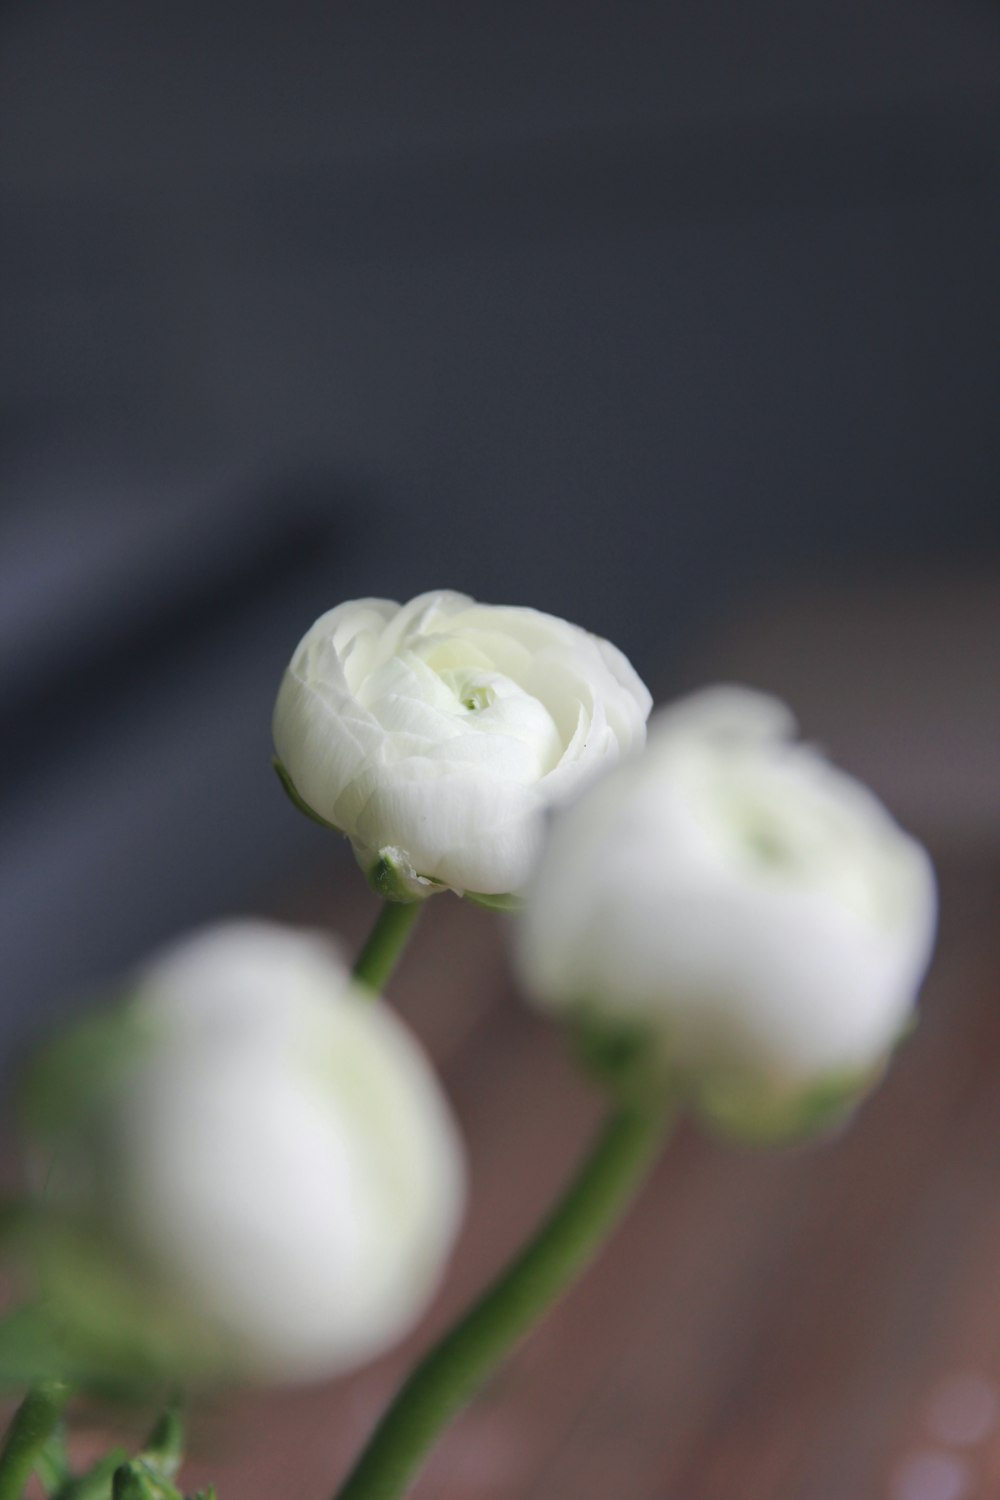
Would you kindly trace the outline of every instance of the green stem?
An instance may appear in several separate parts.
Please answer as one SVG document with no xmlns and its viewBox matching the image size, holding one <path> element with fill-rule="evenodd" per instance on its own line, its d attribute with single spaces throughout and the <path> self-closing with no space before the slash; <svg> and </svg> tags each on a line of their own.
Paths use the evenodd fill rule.
<svg viewBox="0 0 1000 1500">
<path fill-rule="evenodd" d="M 382 992 L 400 956 L 408 938 L 424 906 L 424 901 L 408 903 L 385 900 L 367 941 L 354 967 L 354 978 L 377 994 Z"/>
<path fill-rule="evenodd" d="M 13 1417 L 0 1452 L 0 1500 L 19 1500 L 44 1446 L 58 1424 L 72 1389 L 66 1382 L 47 1380 L 38 1384 L 29 1392 Z"/>
<path fill-rule="evenodd" d="M 493 1369 L 594 1256 L 640 1186 L 665 1140 L 669 1110 L 666 1103 L 654 1108 L 623 1107 L 612 1115 L 574 1181 L 530 1242 L 452 1330 L 426 1356 L 400 1390 L 335 1500 L 398 1500 L 443 1426 L 466 1404 Z"/>
</svg>

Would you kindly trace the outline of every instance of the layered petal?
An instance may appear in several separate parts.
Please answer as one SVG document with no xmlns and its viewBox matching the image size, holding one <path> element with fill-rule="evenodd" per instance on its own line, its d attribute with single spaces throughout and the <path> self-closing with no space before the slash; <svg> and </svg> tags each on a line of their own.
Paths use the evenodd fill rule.
<svg viewBox="0 0 1000 1500">
<path fill-rule="evenodd" d="M 273 723 L 276 751 L 295 793 L 317 816 L 348 834 L 363 865 L 371 869 L 386 848 L 416 878 L 415 892 L 445 887 L 499 896 L 520 890 L 539 848 L 545 807 L 571 795 L 643 743 L 651 696 L 618 649 L 565 621 L 532 609 L 482 605 L 459 593 L 436 591 L 401 605 L 369 599 L 341 605 L 317 620 L 296 650 L 279 692 Z"/>
</svg>

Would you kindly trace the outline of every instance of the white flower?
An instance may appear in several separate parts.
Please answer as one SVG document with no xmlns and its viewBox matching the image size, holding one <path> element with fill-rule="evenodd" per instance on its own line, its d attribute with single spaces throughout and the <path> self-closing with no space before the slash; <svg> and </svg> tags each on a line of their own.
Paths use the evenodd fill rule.
<svg viewBox="0 0 1000 1500">
<path fill-rule="evenodd" d="M 540 849 L 544 809 L 572 793 L 643 740 L 652 699 L 623 654 L 610 644 L 567 622 L 532 609 L 478 604 L 462 594 L 437 591 L 403 604 L 373 598 L 344 603 L 320 617 L 299 643 L 281 686 L 274 713 L 274 736 L 280 769 L 292 793 L 312 812 L 350 837 L 360 864 L 371 874 L 383 861 L 401 882 L 395 893 L 413 899 L 442 884 L 462 893 L 502 896 L 522 889 Z"/>
<path fill-rule="evenodd" d="M 932 946 L 936 906 L 933 871 L 925 851 L 898 827 L 873 794 L 793 737 L 795 720 L 782 704 L 746 688 L 709 689 L 653 716 L 646 755 L 604 780 L 557 820 L 520 924 L 519 962 L 524 984 L 542 1006 L 614 1027 L 620 1023 L 653 1040 L 662 1062 L 717 1123 L 741 1133 L 781 1134 L 845 1106 L 882 1067 L 907 1025 Z"/>
<path fill-rule="evenodd" d="M 86 1110 L 62 1125 L 43 1204 L 99 1229 L 133 1295 L 138 1321 L 154 1313 L 176 1343 L 168 1355 L 182 1368 L 187 1358 L 205 1374 L 266 1379 L 312 1378 L 355 1366 L 405 1334 L 427 1305 L 455 1237 L 464 1198 L 463 1156 L 452 1117 L 428 1062 L 394 1013 L 354 987 L 327 940 L 260 922 L 242 922 L 211 928 L 170 949 L 139 976 L 135 996 L 125 1008 L 117 1059 L 104 1047 L 108 1072 Z M 91 1295 L 77 1259 L 66 1254 L 63 1282 L 48 1289 L 71 1305 Z M 63 1073 L 75 1043 L 63 1040 Z"/>
</svg>

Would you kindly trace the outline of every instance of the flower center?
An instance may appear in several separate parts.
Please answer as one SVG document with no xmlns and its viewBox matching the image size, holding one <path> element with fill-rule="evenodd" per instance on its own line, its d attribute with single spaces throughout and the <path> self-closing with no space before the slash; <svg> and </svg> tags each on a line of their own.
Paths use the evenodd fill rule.
<svg viewBox="0 0 1000 1500">
<path fill-rule="evenodd" d="M 496 691 L 490 684 L 481 684 L 479 685 L 467 685 L 462 689 L 460 701 L 465 709 L 474 712 L 491 707 L 496 700 Z"/>
<path fill-rule="evenodd" d="M 452 694 L 456 714 L 470 732 L 508 741 L 518 746 L 517 758 L 529 757 L 531 770 L 524 773 L 533 779 L 545 774 L 557 764 L 564 749 L 555 724 L 545 706 L 512 678 L 478 665 L 463 669 L 448 668 L 438 672 L 439 680 Z"/>
</svg>

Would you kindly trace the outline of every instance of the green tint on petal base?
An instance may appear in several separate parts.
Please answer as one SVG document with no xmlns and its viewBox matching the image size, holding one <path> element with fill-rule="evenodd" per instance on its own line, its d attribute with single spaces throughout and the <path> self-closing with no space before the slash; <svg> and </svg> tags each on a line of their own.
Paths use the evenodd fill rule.
<svg viewBox="0 0 1000 1500">
<path fill-rule="evenodd" d="M 437 891 L 450 889 L 445 883 L 422 875 L 408 868 L 403 860 L 392 858 L 393 851 L 383 850 L 375 864 L 364 870 L 370 885 L 382 899 L 400 902 L 410 902 L 424 899 Z M 316 824 L 345 837 L 343 830 L 323 818 L 305 802 L 280 759 L 273 755 L 272 764 L 283 790 L 295 808 Z M 464 891 L 456 894 L 485 909 L 502 912 L 516 912 L 523 906 L 523 897 L 512 893 L 495 894 Z"/>
<path fill-rule="evenodd" d="M 514 893 L 502 894 L 491 894 L 466 891 L 462 896 L 471 903 L 485 909 L 500 912 L 517 912 L 524 906 L 524 898 Z"/>
<path fill-rule="evenodd" d="M 288 772 L 278 757 L 273 755 L 272 764 L 283 789 L 291 802 L 297 809 L 312 821 L 326 828 L 343 836 L 343 831 L 323 818 L 306 803 L 297 790 Z"/>
<path fill-rule="evenodd" d="M 638 1020 L 609 1018 L 590 1005 L 577 1008 L 569 1027 L 574 1050 L 583 1070 L 620 1103 L 629 1105 L 670 1092 L 705 1129 L 738 1145 L 765 1146 L 794 1145 L 833 1131 L 846 1122 L 887 1070 L 889 1055 L 868 1068 L 839 1070 L 797 1089 L 752 1069 L 709 1065 L 673 1069 L 663 1039 Z"/>
<path fill-rule="evenodd" d="M 39 1320 L 30 1341 L 35 1358 L 50 1361 L 75 1382 L 114 1399 L 147 1399 L 169 1378 L 197 1384 L 211 1383 L 246 1365 L 242 1349 L 186 1312 L 134 1266 L 125 1262 L 99 1224 L 81 1225 L 42 1207 L 38 1209 L 26 1264 L 43 1296 L 36 1309 L 22 1309 L 25 1318 Z"/>
<path fill-rule="evenodd" d="M 453 889 L 444 882 L 416 872 L 401 851 L 385 847 L 375 863 L 367 868 L 363 866 L 370 885 L 382 899 L 397 902 L 421 901 L 438 892 Z M 457 895 L 475 905 L 488 910 L 500 912 L 515 912 L 523 906 L 523 897 L 510 893 L 491 894 L 468 891 L 455 891 Z"/>
<path fill-rule="evenodd" d="M 835 1072 L 800 1090 L 776 1089 L 759 1080 L 717 1074 L 700 1083 L 692 1100 L 692 1110 L 711 1131 L 735 1143 L 756 1146 L 795 1145 L 832 1132 L 847 1122 L 866 1094 L 875 1086 L 886 1068 L 882 1060 L 873 1068 Z"/>
</svg>

